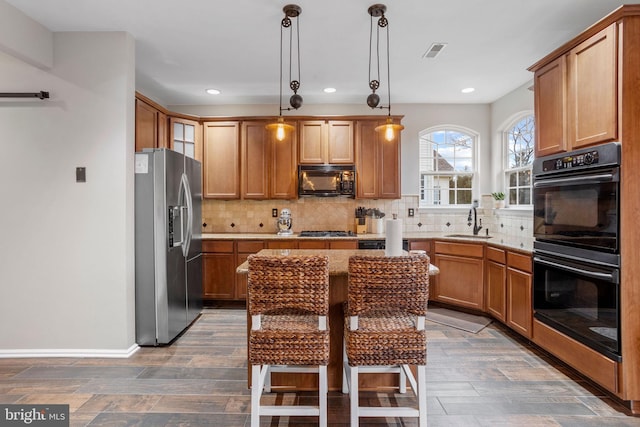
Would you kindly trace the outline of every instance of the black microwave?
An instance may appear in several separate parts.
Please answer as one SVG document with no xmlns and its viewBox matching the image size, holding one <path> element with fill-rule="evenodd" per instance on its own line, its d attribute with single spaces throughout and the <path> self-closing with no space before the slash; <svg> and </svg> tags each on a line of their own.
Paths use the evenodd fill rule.
<svg viewBox="0 0 640 427">
<path fill-rule="evenodd" d="M 355 166 L 351 165 L 298 165 L 298 196 L 338 197 L 336 196 L 355 198 Z"/>
</svg>

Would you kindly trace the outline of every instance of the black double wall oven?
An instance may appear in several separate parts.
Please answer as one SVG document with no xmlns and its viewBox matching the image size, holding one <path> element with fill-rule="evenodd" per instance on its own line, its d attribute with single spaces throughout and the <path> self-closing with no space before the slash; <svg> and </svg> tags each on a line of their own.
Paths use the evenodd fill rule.
<svg viewBox="0 0 640 427">
<path fill-rule="evenodd" d="M 621 360 L 620 327 L 620 228 L 619 224 L 620 164 L 620 143 L 609 143 L 591 148 L 536 159 L 533 166 L 534 188 L 534 267 L 533 300 L 534 317 L 541 322 L 571 337 L 617 362 Z"/>
</svg>

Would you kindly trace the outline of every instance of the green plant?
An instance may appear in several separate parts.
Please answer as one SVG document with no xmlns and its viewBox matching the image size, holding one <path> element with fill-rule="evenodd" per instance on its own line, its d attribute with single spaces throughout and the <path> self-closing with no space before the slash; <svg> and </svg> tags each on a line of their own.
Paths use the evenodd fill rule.
<svg viewBox="0 0 640 427">
<path fill-rule="evenodd" d="M 504 200 L 505 198 L 505 194 L 502 192 L 493 192 L 491 194 L 494 199 L 495 200 L 499 201 L 500 200 Z"/>
</svg>

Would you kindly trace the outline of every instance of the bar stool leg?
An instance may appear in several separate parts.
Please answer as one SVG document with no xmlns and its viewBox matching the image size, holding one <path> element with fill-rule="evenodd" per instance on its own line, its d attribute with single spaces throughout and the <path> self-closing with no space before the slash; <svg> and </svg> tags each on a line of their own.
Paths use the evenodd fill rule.
<svg viewBox="0 0 640 427">
<path fill-rule="evenodd" d="M 343 361 L 342 384 L 342 393 L 345 394 L 349 393 L 348 376 L 349 378 L 349 368 L 347 356 L 346 351 L 346 343 L 343 342 Z"/>
<path fill-rule="evenodd" d="M 319 427 L 327 427 L 328 421 L 328 385 L 327 366 L 322 364 L 319 368 Z"/>
<path fill-rule="evenodd" d="M 262 392 L 261 375 L 260 376 L 261 367 L 258 365 L 252 365 L 252 378 L 251 401 L 251 427 L 259 427 L 260 421 L 260 400 Z"/>
<path fill-rule="evenodd" d="M 358 372 L 358 366 L 350 366 L 350 385 L 349 389 L 350 405 L 350 423 L 351 427 L 358 427 L 359 423 L 359 395 Z"/>
<path fill-rule="evenodd" d="M 405 394 L 407 390 L 406 385 L 407 378 L 404 370 L 401 366 L 399 369 L 399 393 L 404 394 Z"/>
<path fill-rule="evenodd" d="M 417 400 L 418 398 L 419 418 L 419 427 L 427 427 L 427 407 L 426 384 L 426 366 L 422 365 L 417 365 L 417 376 L 418 390 L 416 390 Z"/>
</svg>

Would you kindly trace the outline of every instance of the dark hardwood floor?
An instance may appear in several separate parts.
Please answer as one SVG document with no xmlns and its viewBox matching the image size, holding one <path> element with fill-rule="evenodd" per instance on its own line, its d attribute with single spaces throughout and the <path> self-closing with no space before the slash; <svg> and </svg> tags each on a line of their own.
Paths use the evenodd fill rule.
<svg viewBox="0 0 640 427">
<path fill-rule="evenodd" d="M 196 323 L 170 347 L 142 348 L 129 359 L 65 358 L 0 359 L 0 403 L 35 404 L 70 404 L 71 426 L 249 426 L 250 393 L 247 388 L 246 317 L 244 309 L 206 309 Z M 428 426 L 640 426 L 640 418 L 630 416 L 627 409 L 569 369 L 521 340 L 495 321 L 476 335 L 434 323 L 428 322 Z M 329 397 L 330 426 L 347 426 L 349 419 L 349 397 L 332 391 Z M 381 406 L 394 406 L 414 397 L 395 393 L 369 393 L 366 397 Z M 264 426 L 294 426 L 317 425 L 317 418 L 274 418 L 261 421 Z M 415 419 L 389 418 L 362 420 L 361 426 L 416 426 Z M 312 394 L 281 393 L 270 398 L 280 401 L 313 399 Z"/>
</svg>

